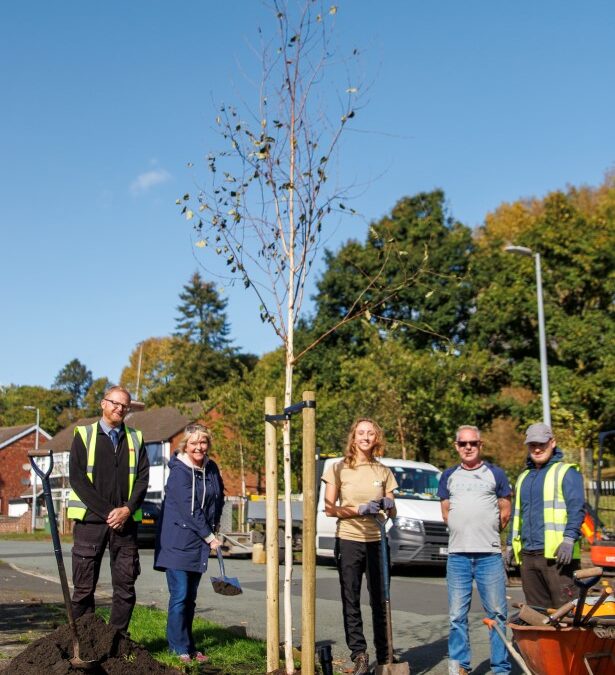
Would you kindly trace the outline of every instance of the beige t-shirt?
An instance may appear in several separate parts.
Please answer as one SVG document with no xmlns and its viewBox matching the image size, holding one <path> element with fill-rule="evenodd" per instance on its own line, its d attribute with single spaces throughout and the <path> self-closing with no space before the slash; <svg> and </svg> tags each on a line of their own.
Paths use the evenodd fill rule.
<svg viewBox="0 0 615 675">
<path fill-rule="evenodd" d="M 340 506 L 350 506 L 355 507 L 373 500 L 379 500 L 398 487 L 397 481 L 389 468 L 376 461 L 369 464 L 361 464 L 351 468 L 344 465 L 344 460 L 330 465 L 323 475 L 321 480 L 328 484 L 335 485 L 338 490 L 338 502 Z M 344 518 L 338 518 L 336 536 L 342 539 L 367 542 L 380 540 L 380 529 L 373 515 Z"/>
</svg>

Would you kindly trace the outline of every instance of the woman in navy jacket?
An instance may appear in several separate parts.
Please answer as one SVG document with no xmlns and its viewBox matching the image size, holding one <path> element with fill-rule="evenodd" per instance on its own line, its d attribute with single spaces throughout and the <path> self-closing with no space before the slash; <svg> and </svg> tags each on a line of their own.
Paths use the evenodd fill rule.
<svg viewBox="0 0 615 675">
<path fill-rule="evenodd" d="M 170 474 L 166 486 L 155 550 L 154 569 L 165 572 L 170 595 L 167 624 L 167 638 L 170 650 L 178 654 L 182 662 L 206 661 L 208 657 L 196 650 L 192 633 L 192 625 L 195 611 L 197 591 L 202 575 L 206 570 L 210 550 L 215 550 L 222 544 L 216 535 L 220 521 L 224 500 L 224 486 L 218 467 L 207 455 L 212 446 L 212 435 L 208 428 L 198 423 L 187 426 L 175 454 L 169 461 Z"/>
</svg>

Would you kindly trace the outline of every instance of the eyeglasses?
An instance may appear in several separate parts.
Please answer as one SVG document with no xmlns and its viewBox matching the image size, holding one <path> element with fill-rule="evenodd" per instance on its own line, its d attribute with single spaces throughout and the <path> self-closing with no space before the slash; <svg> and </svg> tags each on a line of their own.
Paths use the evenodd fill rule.
<svg viewBox="0 0 615 675">
<path fill-rule="evenodd" d="M 463 448 L 469 445 L 473 448 L 479 447 L 482 441 L 478 440 L 472 440 L 470 441 L 456 441 L 456 445 Z"/>
<path fill-rule="evenodd" d="M 131 406 L 131 404 L 124 404 L 120 402 L 111 400 L 111 399 L 104 398 L 103 400 L 110 404 L 115 408 L 119 408 L 122 410 L 129 410 Z"/>
</svg>

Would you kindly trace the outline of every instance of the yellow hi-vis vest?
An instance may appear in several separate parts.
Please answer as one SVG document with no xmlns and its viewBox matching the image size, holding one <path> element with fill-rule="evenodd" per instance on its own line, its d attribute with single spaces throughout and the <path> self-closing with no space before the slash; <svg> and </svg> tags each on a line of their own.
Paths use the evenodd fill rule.
<svg viewBox="0 0 615 675">
<path fill-rule="evenodd" d="M 75 427 L 74 434 L 79 434 L 87 451 L 87 477 L 93 484 L 93 474 L 95 459 L 95 454 L 98 426 L 98 422 L 91 425 Z M 135 448 L 141 449 L 142 443 L 142 432 L 125 426 L 129 453 L 128 490 L 128 497 L 130 498 L 136 476 L 137 460 Z M 71 490 L 69 497 L 67 514 L 68 518 L 76 520 L 84 520 L 87 508 L 75 491 Z M 139 523 L 142 519 L 142 510 L 138 509 L 132 515 L 133 520 Z"/>
<path fill-rule="evenodd" d="M 563 491 L 563 480 L 566 472 L 571 468 L 579 469 L 577 465 L 560 462 L 556 462 L 549 467 L 545 476 L 543 490 L 544 512 L 544 557 L 553 560 L 556 556 L 556 549 L 563 540 L 564 531 L 567 523 L 567 514 Z M 520 555 L 522 547 L 521 536 L 521 487 L 524 480 L 531 470 L 527 468 L 518 478 L 515 490 L 515 505 L 512 534 L 512 546 L 515 559 L 517 564 L 521 564 Z M 578 540 L 574 543 L 573 558 L 580 559 L 580 544 Z"/>
</svg>

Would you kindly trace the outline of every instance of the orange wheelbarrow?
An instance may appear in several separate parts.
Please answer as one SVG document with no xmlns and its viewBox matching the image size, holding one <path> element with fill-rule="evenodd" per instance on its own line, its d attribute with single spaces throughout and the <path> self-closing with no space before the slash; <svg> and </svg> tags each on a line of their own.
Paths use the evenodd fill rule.
<svg viewBox="0 0 615 675">
<path fill-rule="evenodd" d="M 557 628 L 553 626 L 527 626 L 508 624 L 513 634 L 513 640 L 519 650 L 509 641 L 493 620 L 484 618 L 483 622 L 491 629 L 495 629 L 506 645 L 511 655 L 518 663 L 526 675 L 612 675 L 615 671 L 615 638 L 610 637 L 610 632 L 597 630 L 589 627 L 571 627 Z"/>
</svg>

